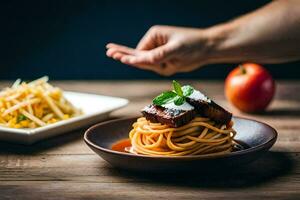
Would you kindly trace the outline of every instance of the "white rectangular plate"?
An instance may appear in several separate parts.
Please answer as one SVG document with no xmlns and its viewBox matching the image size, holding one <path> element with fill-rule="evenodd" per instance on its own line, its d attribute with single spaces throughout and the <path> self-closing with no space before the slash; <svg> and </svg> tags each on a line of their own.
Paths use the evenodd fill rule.
<svg viewBox="0 0 300 200">
<path fill-rule="evenodd" d="M 0 140 L 14 142 L 24 144 L 31 144 L 37 141 L 57 135 L 92 124 L 98 122 L 107 118 L 110 112 L 125 106 L 129 103 L 127 99 L 99 95 L 83 93 L 71 92 L 64 92 L 64 96 L 76 107 L 83 111 L 82 115 L 65 120 L 54 123 L 46 126 L 32 129 L 21 129 L 2 127 L 0 125 Z"/>
</svg>

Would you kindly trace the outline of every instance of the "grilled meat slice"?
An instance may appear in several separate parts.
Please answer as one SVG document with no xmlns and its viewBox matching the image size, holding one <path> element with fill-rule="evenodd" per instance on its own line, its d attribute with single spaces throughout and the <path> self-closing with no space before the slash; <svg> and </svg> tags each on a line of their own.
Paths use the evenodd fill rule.
<svg viewBox="0 0 300 200">
<path fill-rule="evenodd" d="M 217 104 L 213 101 L 207 98 L 206 99 L 192 98 L 189 97 L 186 99 L 188 103 L 192 105 L 201 116 L 207 117 L 211 119 L 216 122 L 226 124 L 230 122 L 233 114 L 227 111 L 223 108 Z"/>
<path fill-rule="evenodd" d="M 191 121 L 196 115 L 195 109 L 191 110 L 181 110 L 170 108 L 166 108 L 159 106 L 151 104 L 147 106 L 141 111 L 144 117 L 148 120 L 154 123 L 159 123 L 168 125 L 171 127 L 179 127 L 184 125 Z"/>
</svg>

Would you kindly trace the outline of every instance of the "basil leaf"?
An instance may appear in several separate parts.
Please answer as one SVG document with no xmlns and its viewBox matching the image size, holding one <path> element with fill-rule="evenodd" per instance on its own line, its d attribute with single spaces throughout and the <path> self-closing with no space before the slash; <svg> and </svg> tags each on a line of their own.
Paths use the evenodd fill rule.
<svg viewBox="0 0 300 200">
<path fill-rule="evenodd" d="M 183 92 L 183 95 L 186 97 L 190 96 L 194 91 L 194 88 L 193 87 L 189 85 L 186 85 L 181 88 Z"/>
<path fill-rule="evenodd" d="M 176 96 L 174 99 L 174 103 L 177 107 L 178 106 L 182 105 L 185 101 L 185 97 Z"/>
<path fill-rule="evenodd" d="M 178 95 L 181 97 L 183 97 L 183 94 L 180 83 L 176 82 L 178 81 L 173 80 L 173 86 L 174 90 L 177 94 Z"/>
<path fill-rule="evenodd" d="M 167 91 L 165 92 L 164 92 L 159 95 L 153 99 L 153 104 L 158 105 L 162 105 L 169 102 L 174 99 L 175 96 L 176 98 L 177 94 L 172 91 Z"/>
</svg>

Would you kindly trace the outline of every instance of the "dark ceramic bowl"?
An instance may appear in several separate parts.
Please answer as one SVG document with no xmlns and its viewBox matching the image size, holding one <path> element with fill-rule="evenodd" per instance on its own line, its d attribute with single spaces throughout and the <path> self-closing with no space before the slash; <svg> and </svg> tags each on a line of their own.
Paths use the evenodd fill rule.
<svg viewBox="0 0 300 200">
<path fill-rule="evenodd" d="M 253 120 L 237 117 L 233 117 L 234 129 L 238 132 L 234 138 L 250 148 L 222 155 L 209 155 L 187 156 L 172 157 L 158 156 L 153 156 L 137 155 L 115 151 L 111 149 L 112 144 L 122 139 L 128 138 L 128 134 L 132 127 L 133 122 L 135 122 L 137 118 L 118 119 L 97 124 L 88 129 L 85 133 L 84 140 L 90 148 L 105 160 L 115 167 L 131 170 L 140 171 L 164 172 L 209 169 L 220 169 L 235 167 L 249 163 L 257 159 L 262 154 L 270 149 L 277 139 L 277 133 L 275 129 L 264 123 Z"/>
</svg>

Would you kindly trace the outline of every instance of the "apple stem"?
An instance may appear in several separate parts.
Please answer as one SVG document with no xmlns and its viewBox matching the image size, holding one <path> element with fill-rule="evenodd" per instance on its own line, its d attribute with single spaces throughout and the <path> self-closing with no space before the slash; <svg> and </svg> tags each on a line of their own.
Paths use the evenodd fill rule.
<svg viewBox="0 0 300 200">
<path fill-rule="evenodd" d="M 241 71 L 241 74 L 246 74 L 247 71 L 246 71 L 245 67 L 241 64 L 240 63 L 239 67 Z"/>
</svg>

